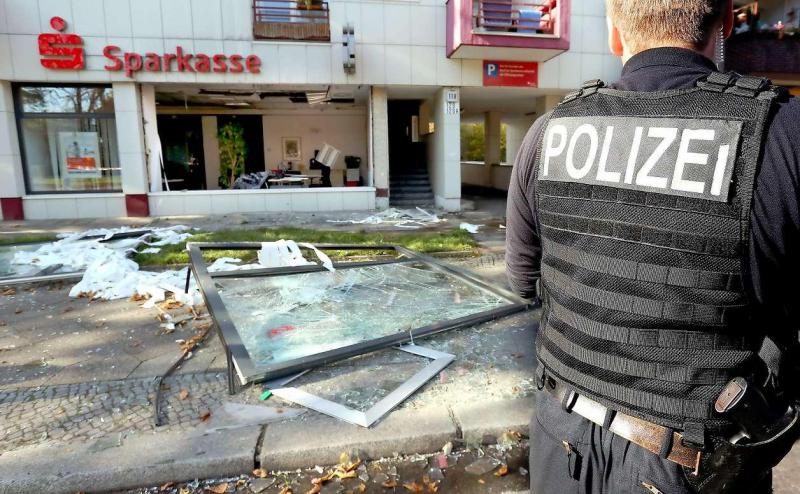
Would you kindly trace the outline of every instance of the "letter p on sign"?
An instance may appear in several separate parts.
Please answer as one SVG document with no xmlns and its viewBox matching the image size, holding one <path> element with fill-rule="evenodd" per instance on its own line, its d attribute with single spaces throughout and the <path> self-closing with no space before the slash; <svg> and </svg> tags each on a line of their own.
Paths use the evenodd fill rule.
<svg viewBox="0 0 800 494">
<path fill-rule="evenodd" d="M 497 64 L 493 63 L 487 63 L 486 66 L 486 70 L 487 76 L 492 77 L 496 77 L 498 74 L 498 68 Z"/>
</svg>

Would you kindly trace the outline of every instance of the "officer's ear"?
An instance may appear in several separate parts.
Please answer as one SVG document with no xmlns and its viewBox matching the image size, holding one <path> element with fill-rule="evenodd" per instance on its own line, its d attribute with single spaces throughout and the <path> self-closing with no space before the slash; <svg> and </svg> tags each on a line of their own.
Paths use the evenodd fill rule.
<svg viewBox="0 0 800 494">
<path fill-rule="evenodd" d="M 722 20 L 723 32 L 725 38 L 730 37 L 733 31 L 734 23 L 734 11 L 733 0 L 726 0 L 723 9 L 723 16 Z"/>
<path fill-rule="evenodd" d="M 619 31 L 613 24 L 610 18 L 608 16 L 606 17 L 609 35 L 609 48 L 612 54 L 618 57 L 622 57 L 624 53 L 624 48 L 621 35 Z"/>
</svg>

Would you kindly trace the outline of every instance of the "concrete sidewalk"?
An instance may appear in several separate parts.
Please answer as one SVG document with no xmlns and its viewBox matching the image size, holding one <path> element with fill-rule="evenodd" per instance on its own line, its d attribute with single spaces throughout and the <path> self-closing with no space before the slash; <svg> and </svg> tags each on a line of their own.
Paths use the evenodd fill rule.
<svg viewBox="0 0 800 494">
<path fill-rule="evenodd" d="M 338 463 L 341 451 L 360 450 L 370 458 L 438 451 L 448 440 L 462 440 L 468 444 L 479 444 L 486 435 L 498 436 L 511 429 L 526 434 L 532 410 L 533 327 L 528 313 L 478 327 L 440 335 L 418 343 L 432 348 L 455 353 L 458 359 L 439 377 L 369 430 L 309 411 L 294 419 L 220 433 L 206 433 L 199 412 L 206 408 L 213 412 L 226 400 L 255 404 L 259 389 L 250 389 L 235 397 L 227 397 L 222 374 L 182 374 L 170 382 L 171 389 L 165 395 L 170 421 L 168 427 L 155 431 L 149 422 L 140 419 L 152 410 L 148 401 L 134 404 L 116 414 L 96 405 L 90 423 L 110 424 L 92 428 L 90 437 L 56 440 L 48 439 L 4 452 L 0 458 L 0 493 L 104 491 L 207 477 L 239 475 L 260 466 L 269 470 L 285 470 Z M 387 350 L 316 370 L 297 381 L 296 386 L 357 406 L 376 401 L 421 364 L 401 352 Z M 19 420 L 26 429 L 39 420 L 45 431 L 66 420 L 53 420 L 57 411 L 47 404 L 61 396 L 46 386 L 36 391 L 20 391 L 0 396 L 0 414 L 9 418 L 4 428 Z M 190 390 L 190 402 L 201 400 L 201 405 L 185 403 L 176 396 L 181 388 Z M 98 383 L 86 389 L 113 392 L 113 383 Z M 266 404 L 288 410 L 293 406 L 272 397 Z M 104 399 L 96 394 L 82 398 L 93 403 Z M 188 380 L 206 383 L 204 390 L 194 386 Z M 126 381 L 135 388 L 147 383 Z M 137 418 L 131 422 L 124 419 L 126 413 Z M 187 415 L 175 409 L 193 410 Z M 90 407 L 80 404 L 78 412 Z"/>
<path fill-rule="evenodd" d="M 68 285 L 57 284 L 24 288 L 0 298 L 0 361 L 4 367 L 0 377 L 0 417 L 0 493 L 106 491 L 205 477 L 239 475 L 260 466 L 274 471 L 337 463 L 341 452 L 357 448 L 370 458 L 433 452 L 452 439 L 478 444 L 486 435 L 498 436 L 509 429 L 526 433 L 533 406 L 533 343 L 537 312 L 526 313 L 467 329 L 442 334 L 416 343 L 457 355 L 454 363 L 371 429 L 364 429 L 309 411 L 296 418 L 258 426 L 242 427 L 230 433 L 207 433 L 202 417 L 209 411 L 214 418 L 225 402 L 278 407 L 288 412 L 295 406 L 272 397 L 268 402 L 259 402 L 260 388 L 250 388 L 235 396 L 227 395 L 222 347 L 214 333 L 167 384 L 162 403 L 166 425 L 157 429 L 153 426 L 153 377 L 165 371 L 179 354 L 177 340 L 186 339 L 209 320 L 201 318 L 165 335 L 159 326 L 156 309 L 145 310 L 132 301 L 92 302 L 67 298 Z M 378 400 L 424 365 L 425 360 L 391 349 L 317 369 L 292 384 L 362 410 Z M 462 261 L 466 266 L 500 282 L 503 278 L 502 253 Z M 186 312 L 185 307 L 166 310 L 177 316 Z"/>
</svg>

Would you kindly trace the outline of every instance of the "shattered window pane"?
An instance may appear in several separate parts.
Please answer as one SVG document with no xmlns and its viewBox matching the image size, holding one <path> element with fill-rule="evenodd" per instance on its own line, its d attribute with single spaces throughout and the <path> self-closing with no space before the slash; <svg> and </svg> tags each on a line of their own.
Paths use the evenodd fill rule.
<svg viewBox="0 0 800 494">
<path fill-rule="evenodd" d="M 414 262 L 342 269 L 332 272 L 318 272 L 258 278 L 222 278 L 214 280 L 220 295 L 248 353 L 257 367 L 275 364 L 399 333 L 438 322 L 460 318 L 511 304 L 506 300 L 472 285 L 454 276 L 436 270 L 426 264 Z"/>
<path fill-rule="evenodd" d="M 41 273 L 43 269 L 42 266 L 31 264 L 23 264 L 14 262 L 15 255 L 20 252 L 35 252 L 46 243 L 33 243 L 31 244 L 25 244 L 0 246 L 0 278 L 15 278 L 35 276 Z M 73 269 L 59 267 L 53 267 L 47 271 L 47 274 L 58 274 L 75 271 Z"/>
</svg>

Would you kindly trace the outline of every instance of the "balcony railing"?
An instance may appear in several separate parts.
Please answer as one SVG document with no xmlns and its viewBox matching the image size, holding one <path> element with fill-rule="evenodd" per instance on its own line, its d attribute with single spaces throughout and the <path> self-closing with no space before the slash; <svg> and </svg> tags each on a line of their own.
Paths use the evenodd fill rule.
<svg viewBox="0 0 800 494">
<path fill-rule="evenodd" d="M 792 74 L 795 79 L 800 72 L 800 33 L 789 35 L 777 32 L 749 32 L 732 36 L 726 43 L 726 68 L 737 72 L 764 75 L 774 78 L 780 78 L 785 74 Z"/>
<path fill-rule="evenodd" d="M 330 41 L 329 11 L 327 2 L 312 0 L 283 1 L 279 0 L 253 0 L 253 31 L 255 39 L 286 40 L 315 41 Z"/>
<path fill-rule="evenodd" d="M 473 30 L 488 34 L 511 33 L 519 35 L 557 35 L 555 18 L 557 14 L 558 0 L 474 0 L 473 5 Z"/>
<path fill-rule="evenodd" d="M 446 28 L 447 56 L 451 58 L 511 61 L 546 61 L 568 50 L 570 45 L 570 6 L 572 0 L 446 0 Z"/>
</svg>

